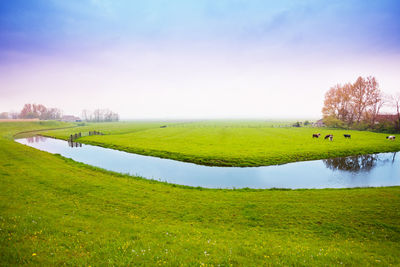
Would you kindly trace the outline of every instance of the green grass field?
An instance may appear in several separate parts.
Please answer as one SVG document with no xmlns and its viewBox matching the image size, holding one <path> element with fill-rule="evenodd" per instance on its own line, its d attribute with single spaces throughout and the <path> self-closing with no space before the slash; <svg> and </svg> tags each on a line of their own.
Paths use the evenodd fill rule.
<svg viewBox="0 0 400 267">
<path fill-rule="evenodd" d="M 199 189 L 172 185 L 118 174 L 91 167 L 19 144 L 12 140 L 13 134 L 23 131 L 72 126 L 54 122 L 35 123 L 0 123 L 0 265 L 113 265 L 224 266 L 291 265 L 301 266 L 320 265 L 383 265 L 400 265 L 400 187 L 327 190 L 223 190 Z"/>
<path fill-rule="evenodd" d="M 141 154 L 173 159 L 206 165 L 225 166 L 257 166 L 279 164 L 297 161 L 310 160 L 371 153 L 400 151 L 400 142 L 386 140 L 387 134 L 374 133 L 363 131 L 348 131 L 332 129 L 304 127 L 299 128 L 289 127 L 280 127 L 291 123 L 286 122 L 236 121 L 207 121 L 209 122 L 179 123 L 168 123 L 156 122 L 97 124 L 55 131 L 43 132 L 43 135 L 66 139 L 73 133 L 82 132 L 86 134 L 90 130 L 98 129 L 107 135 L 101 136 L 87 136 L 79 139 L 80 142 L 92 144 L 126 151 Z M 327 134 L 333 134 L 335 139 L 331 142 L 323 138 Z M 312 138 L 312 133 L 321 133 L 322 138 L 316 139 Z M 344 133 L 351 134 L 352 138 L 348 140 L 343 137 Z M 161 125 L 167 125 L 167 128 L 160 128 Z"/>
</svg>

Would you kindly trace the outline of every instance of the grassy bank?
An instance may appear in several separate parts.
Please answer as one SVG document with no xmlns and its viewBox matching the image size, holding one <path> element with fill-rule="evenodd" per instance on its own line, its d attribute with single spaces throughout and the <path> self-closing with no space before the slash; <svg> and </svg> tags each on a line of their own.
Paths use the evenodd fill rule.
<svg viewBox="0 0 400 267">
<path fill-rule="evenodd" d="M 387 134 L 375 133 L 363 131 L 349 131 L 321 128 L 308 128 L 280 127 L 288 122 L 222 122 L 169 123 L 166 128 L 159 128 L 165 123 L 130 123 L 120 124 L 123 132 L 118 126 L 119 124 L 102 124 L 42 133 L 45 135 L 65 139 L 71 134 L 80 131 L 85 133 L 94 128 L 104 129 L 105 136 L 87 136 L 80 139 L 81 142 L 117 149 L 140 154 L 172 159 L 206 165 L 225 166 L 254 166 L 271 165 L 299 161 L 383 152 L 400 151 L 400 141 L 391 142 L 386 139 Z M 334 138 L 332 142 L 323 138 L 327 134 L 333 134 Z M 322 137 L 313 140 L 312 134 L 320 132 Z M 351 134 L 351 139 L 345 139 L 342 134 Z"/>
<path fill-rule="evenodd" d="M 218 190 L 184 188 L 98 170 L 51 154 L 39 151 L 12 141 L 12 136 L 19 131 L 64 126 L 57 123 L 42 124 L 36 123 L 0 123 L 0 259 L 2 265 L 20 264 L 39 265 L 59 264 L 78 265 L 194 265 L 224 266 L 285 265 L 309 266 L 314 265 L 399 265 L 400 233 L 400 187 L 337 190 Z"/>
</svg>

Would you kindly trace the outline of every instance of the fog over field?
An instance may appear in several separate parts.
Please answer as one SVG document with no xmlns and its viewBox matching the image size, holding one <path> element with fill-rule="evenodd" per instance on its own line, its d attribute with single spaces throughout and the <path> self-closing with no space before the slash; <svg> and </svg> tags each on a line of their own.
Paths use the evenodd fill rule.
<svg viewBox="0 0 400 267">
<path fill-rule="evenodd" d="M 2 1 L 0 11 L 0 106 L 2 111 L 17 110 L 27 103 L 42 103 L 47 106 L 57 106 L 67 114 L 80 115 L 83 108 L 92 109 L 102 107 L 117 111 L 123 119 L 146 118 L 279 118 L 298 117 L 320 118 L 325 91 L 337 83 L 354 82 L 358 76 L 374 75 L 386 93 L 393 93 L 400 90 L 400 34 L 399 5 L 397 1 L 337 1 L 330 3 L 319 1 L 250 1 L 170 1 L 120 2 L 105 1 L 41 1 L 29 3 L 22 1 Z"/>
</svg>

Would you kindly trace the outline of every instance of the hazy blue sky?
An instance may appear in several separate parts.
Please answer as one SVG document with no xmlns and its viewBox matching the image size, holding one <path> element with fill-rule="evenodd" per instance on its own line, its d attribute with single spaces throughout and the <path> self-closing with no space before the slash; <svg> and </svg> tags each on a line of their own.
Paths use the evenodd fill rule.
<svg viewBox="0 0 400 267">
<path fill-rule="evenodd" d="M 234 1 L 217 0 L 177 1 L 47 0 L 0 0 L 0 111 L 18 110 L 28 102 L 60 107 L 65 113 L 79 115 L 82 109 L 109 108 L 120 113 L 123 118 L 197 118 L 220 117 L 319 117 L 325 92 L 335 84 L 354 80 L 359 76 L 375 75 L 384 91 L 391 94 L 400 90 L 400 1 L 379 0 L 307 1 Z"/>
</svg>

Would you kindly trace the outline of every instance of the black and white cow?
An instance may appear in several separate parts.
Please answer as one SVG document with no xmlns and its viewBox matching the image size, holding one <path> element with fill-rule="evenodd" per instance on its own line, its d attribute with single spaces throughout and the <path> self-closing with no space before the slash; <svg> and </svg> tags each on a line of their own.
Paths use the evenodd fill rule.
<svg viewBox="0 0 400 267">
<path fill-rule="evenodd" d="M 313 134 L 312 137 L 315 138 L 319 138 L 320 137 L 320 133 L 316 134 Z"/>
<path fill-rule="evenodd" d="M 349 134 L 344 134 L 345 139 L 346 138 L 351 139 L 351 135 Z"/>
<path fill-rule="evenodd" d="M 394 136 L 387 136 L 386 139 L 391 140 L 395 140 L 396 137 Z"/>
</svg>

